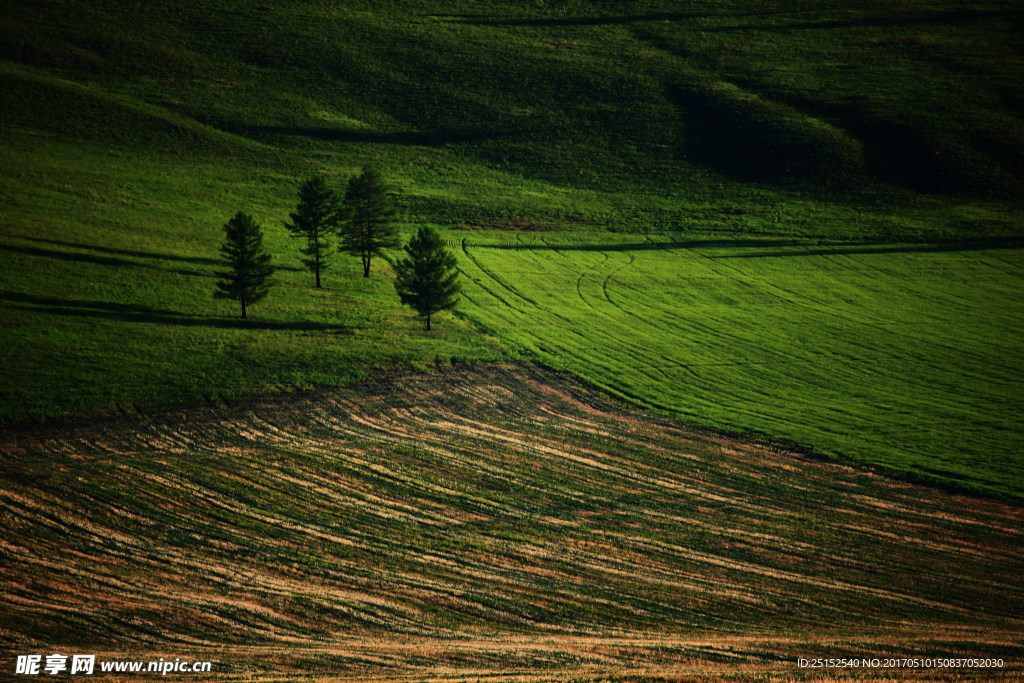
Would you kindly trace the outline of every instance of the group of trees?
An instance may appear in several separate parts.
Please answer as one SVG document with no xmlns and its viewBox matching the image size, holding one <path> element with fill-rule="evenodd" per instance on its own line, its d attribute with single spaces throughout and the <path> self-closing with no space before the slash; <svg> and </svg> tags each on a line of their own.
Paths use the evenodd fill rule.
<svg viewBox="0 0 1024 683">
<path fill-rule="evenodd" d="M 372 259 L 400 246 L 395 210 L 381 174 L 373 168 L 364 168 L 361 174 L 351 179 L 342 198 L 320 176 L 310 179 L 300 188 L 298 205 L 285 226 L 292 235 L 305 241 L 301 250 L 305 267 L 313 273 L 316 288 L 322 288 L 322 276 L 337 251 L 358 256 L 361 260 L 364 277 L 370 277 Z M 455 259 L 434 229 L 423 226 L 404 248 L 406 256 L 393 263 L 396 273 L 395 288 L 402 302 L 417 312 L 430 331 L 432 314 L 455 306 L 459 289 Z M 241 308 L 241 317 L 246 319 L 249 306 L 265 297 L 273 284 L 271 256 L 263 247 L 262 228 L 249 214 L 239 212 L 224 226 L 225 241 L 220 250 L 228 268 L 219 272 L 214 297 L 239 301 Z"/>
</svg>

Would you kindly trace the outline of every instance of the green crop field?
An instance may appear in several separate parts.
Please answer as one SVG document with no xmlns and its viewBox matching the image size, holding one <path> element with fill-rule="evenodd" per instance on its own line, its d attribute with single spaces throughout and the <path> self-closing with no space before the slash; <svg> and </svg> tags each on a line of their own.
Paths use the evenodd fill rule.
<svg viewBox="0 0 1024 683">
<path fill-rule="evenodd" d="M 733 240 L 553 233 L 452 233 L 466 277 L 465 316 L 546 362 L 636 402 L 717 428 L 770 435 L 831 455 L 905 472 L 931 481 L 1018 496 L 1024 493 L 1024 439 L 1018 425 L 1024 410 L 1024 298 L 1020 297 L 1024 257 L 1022 250 L 949 248 L 920 245 L 854 245 L 770 239 Z"/>
</svg>

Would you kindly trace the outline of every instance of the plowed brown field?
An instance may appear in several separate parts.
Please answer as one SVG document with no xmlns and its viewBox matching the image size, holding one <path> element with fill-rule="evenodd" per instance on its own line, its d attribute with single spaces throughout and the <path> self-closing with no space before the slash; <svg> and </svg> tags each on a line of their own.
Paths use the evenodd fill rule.
<svg viewBox="0 0 1024 683">
<path fill-rule="evenodd" d="M 9 431 L 2 439 L 4 481 L 0 495 L 0 624 L 6 673 L 14 672 L 14 654 L 97 653 L 102 658 L 212 660 L 213 673 L 178 680 L 330 680 L 461 681 L 785 679 L 861 677 L 974 680 L 1024 676 L 1024 511 L 1019 506 L 944 492 L 710 433 L 630 408 L 561 375 L 531 366 L 452 367 L 413 376 L 386 376 L 345 390 L 55 428 Z M 800 669 L 797 659 L 1001 657 L 1003 668 Z"/>
</svg>

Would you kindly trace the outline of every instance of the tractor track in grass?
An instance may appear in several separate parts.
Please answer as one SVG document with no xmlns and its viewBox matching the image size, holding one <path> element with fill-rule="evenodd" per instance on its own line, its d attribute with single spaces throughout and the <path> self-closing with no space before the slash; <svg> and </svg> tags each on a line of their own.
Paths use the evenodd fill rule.
<svg viewBox="0 0 1024 683">
<path fill-rule="evenodd" d="M 536 303 L 537 311 L 552 317 L 560 322 L 568 332 L 584 346 L 592 346 L 606 338 L 618 347 L 630 348 L 637 363 L 643 365 L 646 374 L 653 379 L 664 381 L 668 379 L 664 371 L 657 365 L 647 360 L 649 349 L 637 346 L 626 338 L 613 334 L 605 328 L 592 328 L 587 330 L 588 334 L 581 330 L 575 320 Z M 575 268 L 572 271 L 579 300 L 595 311 L 600 310 L 583 296 L 582 283 L 585 275 L 593 268 L 597 268 L 601 264 L 595 264 L 577 277 Z M 481 272 L 504 287 L 508 287 L 500 276 L 491 270 L 483 268 L 480 260 L 470 254 L 474 264 L 481 268 Z M 550 351 L 554 346 L 554 341 L 549 337 L 544 338 L 532 336 L 539 347 Z M 542 236 L 540 240 L 545 249 L 558 253 L 558 247 L 551 244 Z M 554 264 L 558 261 L 547 254 L 543 254 L 544 259 Z M 628 393 L 627 387 L 615 387 L 621 393 Z M 562 354 L 571 355 L 573 349 L 565 348 Z M 602 253 L 603 260 L 607 262 L 608 256 Z M 521 237 L 516 238 L 523 244 Z M 464 246 L 464 250 L 468 250 L 468 246 Z"/>
<path fill-rule="evenodd" d="M 493 272 L 481 263 L 470 251 L 467 238 L 463 238 L 462 243 L 462 249 L 466 256 L 473 264 L 489 281 L 513 295 L 518 299 L 531 305 L 538 310 L 542 310 L 538 304 L 511 287 Z M 497 300 L 510 309 L 523 316 L 531 316 L 532 314 L 512 304 L 491 288 L 485 285 L 479 278 L 475 278 L 468 272 L 460 266 L 460 271 L 472 282 L 479 287 L 489 296 Z M 567 325 L 567 331 L 572 335 L 579 338 L 584 343 L 589 343 L 588 339 L 573 325 L 571 320 L 557 314 L 551 313 Z M 553 340 L 544 340 L 544 344 L 553 346 Z M 484 323 L 485 330 L 488 324 Z"/>
<path fill-rule="evenodd" d="M 600 327 L 601 333 L 615 343 L 629 349 L 632 358 L 665 378 L 665 373 L 655 364 L 648 360 L 651 356 L 658 357 L 657 353 L 652 354 L 652 349 L 639 345 L 625 337 L 614 334 L 608 328 Z M 577 298 L 594 312 L 610 320 L 617 326 L 621 323 L 603 308 L 596 305 L 585 296 L 583 290 L 583 284 L 587 276 L 596 272 L 610 260 L 610 256 L 604 252 L 599 252 L 602 260 L 583 269 L 575 278 L 575 287 L 577 294 Z M 557 245 L 552 244 L 542 236 L 541 241 L 545 246 L 547 251 L 552 252 L 558 256 L 560 260 L 567 260 Z M 543 252 L 539 254 L 549 261 L 555 261 L 552 257 Z M 573 323 L 559 314 L 553 313 L 568 323 Z M 623 311 L 628 315 L 640 318 L 631 313 Z M 643 324 L 651 324 L 641 318 Z M 567 269 L 571 272 L 576 273 L 574 269 Z"/>
<path fill-rule="evenodd" d="M 537 303 L 514 288 L 496 275 L 488 268 L 481 263 L 470 251 L 468 243 L 468 239 L 462 239 L 462 252 L 473 262 L 476 267 L 498 285 L 515 297 L 529 304 L 534 307 L 538 307 Z M 501 300 L 507 305 L 509 305 L 507 301 Z"/>
<path fill-rule="evenodd" d="M 490 296 L 505 305 L 520 312 L 523 312 L 516 307 L 511 305 L 507 300 L 484 285 L 479 280 L 475 279 L 467 272 L 460 268 L 460 272 L 479 286 Z M 474 256 L 469 251 L 467 238 L 461 241 L 461 248 L 463 252 L 473 263 L 475 267 L 490 278 L 500 284 L 486 269 L 482 267 Z"/>
<path fill-rule="evenodd" d="M 861 314 L 850 314 L 850 309 L 834 310 L 828 302 L 762 278 L 760 282 L 767 288 L 780 292 L 780 297 L 795 305 L 811 310 L 816 314 L 837 319 L 847 324 L 860 325 L 896 338 L 897 343 L 889 345 L 894 349 L 902 349 L 905 345 L 898 342 L 907 341 L 920 345 L 932 345 L 941 349 L 948 354 L 968 354 L 978 361 L 986 360 L 982 355 L 966 351 L 962 348 L 936 339 L 923 337 L 910 333 L 905 324 L 898 321 L 889 321 Z M 722 263 L 723 259 L 716 259 L 691 249 L 690 251 L 699 255 L 737 273 L 744 278 L 749 278 L 750 274 L 735 266 Z M 936 369 L 943 369 L 943 364 L 933 364 L 927 360 L 932 354 L 915 354 L 914 361 Z"/>
<path fill-rule="evenodd" d="M 13 429 L 0 438 L 0 458 L 9 475 L 0 494 L 1 634 L 17 650 L 139 647 L 225 663 L 211 680 L 275 680 L 315 669 L 331 680 L 514 680 L 582 680 L 631 672 L 658 680 L 681 676 L 792 675 L 799 656 L 878 656 L 879 650 L 919 657 L 924 646 L 954 655 L 993 653 L 1024 662 L 1024 648 L 1015 636 L 1024 625 L 1024 509 L 1006 503 L 952 494 L 802 457 L 770 445 L 748 443 L 639 411 L 551 370 L 512 364 L 450 367 L 425 374 L 384 374 L 347 389 L 61 427 Z"/>
<path fill-rule="evenodd" d="M 666 381 L 671 381 L 662 366 L 683 369 L 693 380 L 700 380 L 700 375 L 694 369 L 698 364 L 680 362 L 648 347 L 640 347 L 622 337 L 612 335 L 604 327 L 601 331 L 614 341 L 629 347 L 634 361 L 657 373 Z M 658 325 L 647 318 L 618 304 L 610 298 L 607 287 L 611 276 L 635 262 L 635 257 L 627 253 L 629 261 L 611 272 L 602 281 L 603 297 L 611 306 L 625 315 L 636 319 L 643 325 L 669 333 L 677 332 L 677 330 Z M 604 260 L 585 269 L 576 278 L 576 288 L 579 299 L 589 307 L 610 320 L 616 325 L 621 325 L 621 321 L 607 312 L 603 307 L 598 307 L 583 294 L 582 284 L 586 276 L 596 271 L 611 259 L 606 252 L 600 252 Z M 558 248 L 541 237 L 543 243 L 552 251 L 559 255 L 562 260 L 567 260 Z M 566 268 L 571 272 L 575 272 L 572 268 Z M 549 260 L 554 261 L 549 257 L 545 257 Z"/>
<path fill-rule="evenodd" d="M 746 344 L 751 344 L 750 340 L 740 336 L 726 332 L 712 325 L 707 325 L 679 315 L 668 306 L 645 303 L 645 299 L 649 298 L 649 293 L 628 284 L 620 281 L 622 287 L 631 291 L 636 295 L 630 301 L 657 313 L 662 317 L 678 320 L 686 327 L 695 328 L 704 334 L 722 339 L 726 341 L 736 341 Z M 792 355 L 780 354 L 781 358 L 766 361 L 762 361 L 756 364 L 770 364 L 789 363 L 796 362 Z M 633 313 L 634 316 L 642 320 L 647 324 L 671 333 L 679 332 L 681 328 L 665 328 L 654 324 L 647 318 Z M 738 362 L 734 363 L 708 364 L 696 363 L 687 364 L 692 367 L 700 367 L 706 365 L 718 366 L 739 365 L 747 365 L 752 363 Z M 609 304 L 621 310 L 627 311 L 622 305 L 614 301 L 607 292 L 607 280 L 605 286 L 605 297 Z M 659 248 L 671 252 L 670 248 L 659 244 Z M 648 242 L 656 244 L 649 236 L 645 236 Z M 632 260 L 626 265 L 631 265 L 636 259 L 629 254 Z M 718 350 L 715 346 L 707 345 L 709 349 Z"/>
<path fill-rule="evenodd" d="M 833 311 L 829 303 L 762 278 L 758 281 L 765 286 L 759 288 L 750 282 L 751 275 L 739 267 L 724 263 L 722 259 L 706 255 L 695 249 L 684 247 L 685 250 L 699 257 L 704 261 L 714 263 L 713 270 L 721 274 L 723 268 L 736 273 L 740 276 L 738 280 L 754 290 L 777 298 L 791 305 L 795 305 L 810 311 L 815 315 L 831 317 L 847 325 L 864 326 L 896 338 L 896 341 L 912 341 L 918 344 L 933 344 L 948 353 L 963 353 L 963 349 L 932 339 L 928 339 L 906 333 L 906 325 L 900 322 L 889 323 L 869 316 L 850 314 Z M 945 369 L 944 365 L 930 362 L 930 355 L 918 353 L 907 357 L 916 363 L 938 370 Z M 895 343 L 889 345 L 894 353 L 904 353 L 905 344 Z M 972 354 L 978 360 L 984 360 L 980 355 Z M 900 326 L 899 331 L 892 328 L 896 325 Z M 665 251 L 672 251 L 666 245 Z M 833 366 L 832 371 L 837 371 Z"/>
<path fill-rule="evenodd" d="M 614 308 L 638 320 L 641 324 L 671 335 L 678 334 L 684 330 L 697 329 L 703 336 L 721 340 L 725 346 L 738 342 L 742 345 L 751 345 L 752 341 L 744 337 L 724 331 L 723 326 L 703 323 L 676 315 L 670 306 L 650 304 L 646 302 L 650 293 L 623 282 L 619 284 L 634 295 L 629 300 L 636 306 L 652 311 L 654 315 L 644 316 L 618 303 L 609 295 L 608 284 L 612 277 L 636 260 L 631 253 L 625 252 L 630 260 L 606 275 L 602 285 L 604 299 Z M 788 369 L 790 377 L 808 383 L 813 381 L 799 371 L 806 363 L 790 354 L 771 361 L 728 361 L 716 363 L 702 362 L 682 362 L 663 352 L 656 352 L 652 349 L 644 349 L 638 354 L 634 348 L 632 356 L 647 367 L 659 371 L 664 376 L 662 366 L 682 369 L 694 380 L 700 381 L 702 377 L 699 370 L 703 368 L 714 368 L 752 366 L 776 371 L 786 375 Z M 616 324 L 622 324 L 619 320 L 587 300 L 582 293 L 581 283 L 585 277 L 607 263 L 607 254 L 601 252 L 606 257 L 603 262 L 585 269 L 576 279 L 577 290 L 581 299 L 593 309 L 605 315 Z M 713 353 L 720 353 L 722 346 L 691 340 L 691 344 L 699 344 Z M 833 369 L 833 376 L 845 376 L 853 378 L 854 374 L 846 368 Z M 655 321 L 675 318 L 681 323 L 681 327 L 666 326 Z M 719 392 L 730 392 L 728 388 L 722 387 Z M 824 384 L 818 384 L 821 389 L 828 389 Z M 668 247 L 660 247 L 668 251 Z"/>
</svg>

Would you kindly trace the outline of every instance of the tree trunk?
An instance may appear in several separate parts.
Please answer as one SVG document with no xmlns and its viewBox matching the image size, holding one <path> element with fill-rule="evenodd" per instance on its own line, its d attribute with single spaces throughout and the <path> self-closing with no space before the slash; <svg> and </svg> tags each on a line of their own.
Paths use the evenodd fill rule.
<svg viewBox="0 0 1024 683">
<path fill-rule="evenodd" d="M 364 271 L 363 275 L 366 279 L 370 277 L 370 257 L 363 257 L 363 263 Z"/>
<path fill-rule="evenodd" d="M 321 278 L 320 267 L 318 263 L 315 268 L 315 284 L 316 288 L 322 288 L 321 283 Z"/>
<path fill-rule="evenodd" d="M 247 304 L 246 302 L 243 298 L 241 301 L 241 318 L 246 320 L 247 316 Z"/>
<path fill-rule="evenodd" d="M 431 324 L 431 315 L 429 312 L 426 317 L 426 330 L 429 331 L 432 329 Z"/>
</svg>

